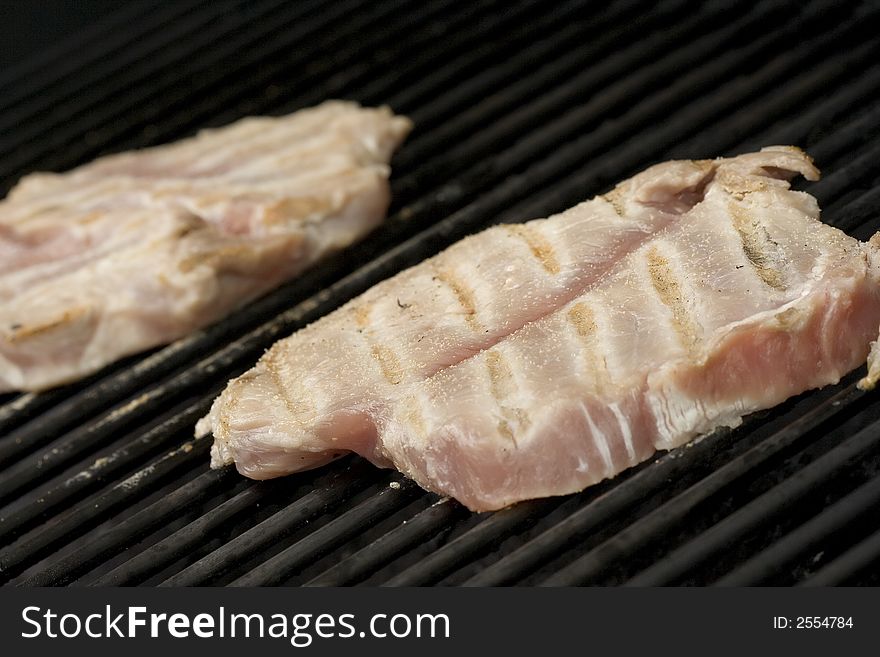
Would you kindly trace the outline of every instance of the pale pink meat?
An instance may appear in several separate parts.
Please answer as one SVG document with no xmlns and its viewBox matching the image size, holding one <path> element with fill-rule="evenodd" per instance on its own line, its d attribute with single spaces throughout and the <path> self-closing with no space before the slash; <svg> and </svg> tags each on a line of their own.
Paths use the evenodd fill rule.
<svg viewBox="0 0 880 657">
<path fill-rule="evenodd" d="M 789 189 L 788 179 L 799 173 L 814 181 L 819 174 L 805 153 L 792 147 L 771 147 L 735 158 L 659 164 L 621 184 L 611 192 L 548 219 L 491 228 L 378 285 L 340 309 L 273 346 L 251 370 L 229 384 L 197 431 L 214 433 L 213 466 L 232 463 L 249 478 L 270 478 L 321 464 L 352 450 L 381 466 L 395 467 L 429 490 L 454 497 L 475 511 L 498 509 L 524 499 L 572 493 L 720 426 L 737 426 L 745 414 L 772 406 L 804 390 L 834 383 L 865 360 L 880 323 L 880 251 L 820 222 L 815 198 Z"/>
<path fill-rule="evenodd" d="M 226 315 L 235 308 L 291 278 L 322 257 L 361 238 L 381 223 L 390 200 L 388 160 L 410 130 L 411 122 L 386 108 L 370 109 L 346 102 L 331 102 L 284 117 L 249 118 L 170 145 L 106 157 L 64 174 L 35 174 L 25 177 L 0 204 L 0 390 L 39 390 L 80 378 L 123 356 L 175 340 Z"/>
</svg>

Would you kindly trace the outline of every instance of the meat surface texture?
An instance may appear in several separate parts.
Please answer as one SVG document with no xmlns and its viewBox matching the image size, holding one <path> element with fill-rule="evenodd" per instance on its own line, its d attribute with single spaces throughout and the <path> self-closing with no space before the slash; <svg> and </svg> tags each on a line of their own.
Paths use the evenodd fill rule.
<svg viewBox="0 0 880 657">
<path fill-rule="evenodd" d="M 248 118 L 170 145 L 105 157 L 64 174 L 35 174 L 25 177 L 0 204 L 0 391 L 42 389 L 78 379 L 121 357 L 174 340 L 217 319 L 295 275 L 331 251 L 351 244 L 381 223 L 390 200 L 388 180 L 390 155 L 410 131 L 411 123 L 386 108 L 368 109 L 348 102 L 330 102 L 283 117 Z"/>
<path fill-rule="evenodd" d="M 817 201 L 809 194 L 791 190 L 788 181 L 798 173 L 813 181 L 819 174 L 804 152 L 792 147 L 772 147 L 727 159 L 665 162 L 618 185 L 614 190 L 548 219 L 493 227 L 384 282 L 313 324 L 274 345 L 249 372 L 230 382 L 196 432 L 214 434 L 213 466 L 235 463 L 241 473 L 261 480 L 320 465 L 350 450 L 381 466 L 395 467 L 427 489 L 456 498 L 474 511 L 494 510 L 525 499 L 573 493 L 720 426 L 736 427 L 747 413 L 773 406 L 799 392 L 833 383 L 863 362 L 880 323 L 880 244 L 862 243 L 819 221 Z"/>
</svg>

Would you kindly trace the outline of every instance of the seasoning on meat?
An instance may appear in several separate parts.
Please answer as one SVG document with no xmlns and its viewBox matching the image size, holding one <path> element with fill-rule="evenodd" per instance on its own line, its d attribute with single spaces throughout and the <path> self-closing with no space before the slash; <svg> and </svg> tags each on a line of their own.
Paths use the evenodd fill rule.
<svg viewBox="0 0 880 657">
<path fill-rule="evenodd" d="M 197 431 L 214 433 L 213 466 L 234 463 L 242 474 L 262 480 L 326 463 L 344 450 L 355 451 L 380 466 L 395 467 L 428 489 L 455 498 L 476 511 L 497 509 L 525 499 L 573 493 L 717 427 L 738 425 L 745 414 L 775 405 L 798 392 L 833 383 L 863 362 L 880 323 L 880 250 L 820 222 L 815 198 L 789 188 L 788 180 L 798 173 L 813 181 L 819 174 L 804 152 L 790 147 L 772 147 L 725 160 L 662 163 L 618 185 L 613 191 L 553 217 L 516 226 L 495 226 L 380 284 L 328 316 L 274 345 L 249 372 L 231 381 Z"/>
</svg>

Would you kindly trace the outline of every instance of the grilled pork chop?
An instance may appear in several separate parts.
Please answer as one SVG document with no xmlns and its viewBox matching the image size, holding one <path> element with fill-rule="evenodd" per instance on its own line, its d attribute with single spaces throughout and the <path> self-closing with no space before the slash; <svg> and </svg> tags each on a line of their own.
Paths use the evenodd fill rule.
<svg viewBox="0 0 880 657">
<path fill-rule="evenodd" d="M 880 236 L 866 245 L 819 221 L 818 203 L 808 194 L 790 190 L 788 180 L 798 173 L 813 181 L 819 174 L 805 153 L 792 147 L 774 147 L 728 159 L 669 162 L 652 167 L 601 196 L 548 219 L 493 227 L 380 284 L 328 316 L 274 345 L 249 372 L 230 382 L 196 431 L 214 431 L 213 466 L 234 463 L 242 474 L 261 480 L 320 465 L 349 450 L 381 466 L 394 466 L 429 490 L 455 497 L 474 511 L 494 510 L 524 499 L 573 493 L 717 427 L 738 425 L 745 414 L 772 406 L 804 390 L 832 383 L 864 361 L 880 320 Z"/>
<path fill-rule="evenodd" d="M 367 109 L 345 102 L 331 102 L 281 118 L 249 118 L 171 145 L 106 157 L 64 174 L 34 174 L 23 179 L 0 204 L 0 390 L 38 390 L 80 378 L 119 358 L 173 340 L 207 324 L 297 274 L 330 251 L 351 244 L 382 222 L 389 202 L 389 158 L 411 128 L 410 122 L 385 108 Z"/>
</svg>

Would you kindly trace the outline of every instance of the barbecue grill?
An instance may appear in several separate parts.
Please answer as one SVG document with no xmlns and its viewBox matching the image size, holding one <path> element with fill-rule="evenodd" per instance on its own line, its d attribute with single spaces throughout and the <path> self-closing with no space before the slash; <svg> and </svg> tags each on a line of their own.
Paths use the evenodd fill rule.
<svg viewBox="0 0 880 657">
<path fill-rule="evenodd" d="M 208 466 L 209 439 L 192 440 L 193 426 L 228 379 L 250 367 L 267 347 L 390 275 L 495 222 L 523 221 L 562 210 L 659 160 L 736 154 L 774 143 L 804 146 L 824 172 L 823 181 L 803 187 L 819 199 L 825 221 L 863 240 L 880 228 L 880 42 L 875 33 L 880 7 L 870 3 L 777 2 L 745 3 L 522 1 L 312 0 L 213 1 L 125 4 L 90 27 L 0 75 L 0 184 L 5 192 L 27 171 L 68 169 L 101 154 L 162 143 L 247 115 L 285 113 L 335 97 L 388 105 L 412 118 L 417 128 L 392 162 L 394 203 L 385 226 L 364 241 L 207 329 L 164 348 L 117 363 L 87 380 L 40 394 L 0 395 L 0 582 L 31 585 L 446 585 L 877 584 L 880 574 L 880 395 L 857 391 L 858 371 L 832 387 L 806 394 L 653 460 L 576 495 L 528 502 L 491 514 L 471 514 L 458 504 L 425 492 L 401 476 L 350 456 L 315 471 L 260 483 Z"/>
</svg>

